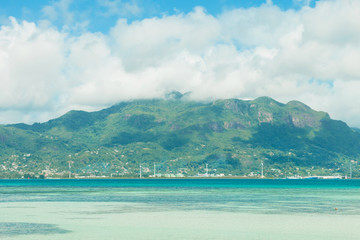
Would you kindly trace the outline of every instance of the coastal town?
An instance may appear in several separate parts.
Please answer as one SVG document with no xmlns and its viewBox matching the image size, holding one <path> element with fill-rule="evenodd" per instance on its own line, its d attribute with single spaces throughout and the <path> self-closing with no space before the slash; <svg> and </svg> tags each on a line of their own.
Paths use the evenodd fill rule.
<svg viewBox="0 0 360 240">
<path fill-rule="evenodd" d="M 164 167 L 164 163 L 155 163 L 151 164 L 147 163 L 140 164 L 139 166 L 129 165 L 129 162 L 118 163 L 113 166 L 108 163 L 103 163 L 99 169 L 95 169 L 100 165 L 88 165 L 87 168 L 77 169 L 73 167 L 74 161 L 69 160 L 65 162 L 67 166 L 61 169 L 57 168 L 53 168 L 50 164 L 41 169 L 41 167 L 36 171 L 28 171 L 33 167 L 31 162 L 24 164 L 26 160 L 31 158 L 31 153 L 21 155 L 11 155 L 9 159 L 0 163 L 0 174 L 1 178 L 40 179 L 64 179 L 69 178 L 80 179 L 84 179 L 88 178 L 92 179 L 111 178 L 261 178 L 294 179 L 352 179 L 359 171 L 358 165 L 356 161 L 351 161 L 347 169 L 343 173 L 334 172 L 330 175 L 315 175 L 310 172 L 317 172 L 322 171 L 328 173 L 333 171 L 333 169 L 323 169 L 317 170 L 314 168 L 304 170 L 300 170 L 298 167 L 285 171 L 271 167 L 269 169 L 265 167 L 263 161 L 255 171 L 247 172 L 243 174 L 233 174 L 228 171 L 222 172 L 215 168 L 211 168 L 210 164 L 205 164 L 197 169 L 181 168 L 171 170 L 167 167 Z M 95 151 L 88 151 L 93 154 L 99 153 Z"/>
</svg>

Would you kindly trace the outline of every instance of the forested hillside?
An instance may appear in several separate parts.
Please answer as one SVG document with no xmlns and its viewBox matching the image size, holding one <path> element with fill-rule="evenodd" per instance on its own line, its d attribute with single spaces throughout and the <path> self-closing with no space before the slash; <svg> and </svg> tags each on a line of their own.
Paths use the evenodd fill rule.
<svg viewBox="0 0 360 240">
<path fill-rule="evenodd" d="M 183 99 L 180 93 L 172 93 L 167 99 L 137 100 L 121 103 L 97 112 L 71 111 L 60 117 L 44 123 L 5 125 L 0 126 L 0 177 L 68 177 L 69 163 L 71 167 L 72 176 L 90 176 L 137 177 L 141 163 L 143 177 L 153 174 L 155 164 L 156 173 L 169 176 L 192 176 L 205 173 L 207 164 L 209 174 L 220 176 L 259 176 L 261 162 L 263 162 L 265 175 L 271 177 L 280 177 L 300 175 L 347 173 L 351 160 L 354 165 L 353 174 L 357 174 L 355 163 L 359 157 L 360 143 L 360 133 L 350 128 L 343 122 L 330 119 L 327 113 L 315 111 L 298 101 L 291 101 L 285 105 L 265 96 L 251 101 L 233 99 L 219 100 L 212 102 L 196 102 Z"/>
</svg>

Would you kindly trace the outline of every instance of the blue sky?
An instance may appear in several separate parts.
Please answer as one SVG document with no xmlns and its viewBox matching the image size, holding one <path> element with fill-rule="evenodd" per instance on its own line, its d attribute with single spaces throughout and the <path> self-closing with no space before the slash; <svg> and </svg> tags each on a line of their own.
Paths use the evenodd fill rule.
<svg viewBox="0 0 360 240">
<path fill-rule="evenodd" d="M 0 123 L 32 122 L 43 122 L 74 109 L 92 111 L 107 107 L 119 102 L 135 99 L 161 98 L 170 91 L 191 92 L 189 96 L 192 100 L 207 101 L 226 98 L 252 99 L 262 96 L 269 96 L 283 103 L 293 100 L 299 100 L 318 110 L 329 112 L 333 118 L 344 120 L 352 126 L 360 127 L 360 99 L 357 94 L 360 87 L 360 1 L 356 0 L 206 0 L 190 1 L 168 0 L 10 0 L 0 2 Z"/>
<path fill-rule="evenodd" d="M 207 13 L 215 16 L 220 14 L 224 11 L 239 8 L 255 8 L 267 3 L 266 0 L 199 0 L 195 1 L 181 0 L 97 0 L 79 0 L 75 1 L 63 1 L 68 3 L 68 11 L 74 14 L 75 21 L 90 21 L 87 30 L 94 32 L 99 31 L 105 33 L 115 24 L 118 18 L 126 18 L 130 22 L 147 18 L 156 17 L 160 17 L 164 15 L 171 15 L 181 13 L 190 13 L 195 7 L 200 6 L 204 8 Z M 47 17 L 44 15 L 44 7 L 56 4 L 56 0 L 47 1 L 45 0 L 33 0 L 29 1 L 19 0 L 13 0 L 9 1 L 1 1 L 0 6 L 0 15 L 4 23 L 8 16 L 12 16 L 19 20 L 24 20 L 32 22 L 36 22 Z M 272 4 L 283 10 L 290 10 L 288 9 L 298 10 L 305 5 L 315 7 L 316 0 L 310 0 L 306 1 L 302 0 L 272 0 Z M 52 23 L 60 29 L 64 23 L 64 19 L 58 19 Z M 109 9 L 111 4 L 119 9 L 113 12 Z M 126 10 L 126 5 L 131 6 L 137 6 L 131 11 Z"/>
</svg>

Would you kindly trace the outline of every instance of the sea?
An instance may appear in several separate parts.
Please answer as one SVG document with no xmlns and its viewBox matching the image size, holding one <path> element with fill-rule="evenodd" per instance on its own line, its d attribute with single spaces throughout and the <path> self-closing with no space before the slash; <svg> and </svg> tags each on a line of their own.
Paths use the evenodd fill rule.
<svg viewBox="0 0 360 240">
<path fill-rule="evenodd" d="M 360 239 L 360 180 L 311 180 L 289 179 L 198 179 L 74 179 L 62 180 L 56 179 L 34 180 L 0 180 L 0 239 L 38 240 L 47 239 L 55 240 L 88 239 L 134 239 L 138 240 L 159 239 L 200 239 L 240 239 L 249 240 L 272 239 L 276 240 L 309 239 L 337 239 L 356 240 Z"/>
</svg>

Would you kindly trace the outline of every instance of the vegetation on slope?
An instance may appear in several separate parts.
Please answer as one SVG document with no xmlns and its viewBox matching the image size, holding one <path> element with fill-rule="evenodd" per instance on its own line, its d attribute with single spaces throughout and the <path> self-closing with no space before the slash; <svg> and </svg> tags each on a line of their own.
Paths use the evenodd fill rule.
<svg viewBox="0 0 360 240">
<path fill-rule="evenodd" d="M 294 101 L 284 104 L 267 97 L 262 97 L 249 102 L 236 99 L 219 100 L 205 103 L 182 100 L 181 94 L 175 93 L 167 99 L 138 100 L 121 103 L 97 112 L 72 111 L 59 118 L 47 122 L 30 125 L 22 124 L 0 126 L 1 165 L 0 177 L 17 177 L 38 175 L 67 177 L 69 161 L 72 167 L 72 173 L 81 176 L 95 175 L 118 176 L 137 176 L 141 164 L 145 175 L 151 174 L 155 162 L 158 173 L 176 174 L 181 173 L 188 176 L 204 173 L 206 163 L 212 174 L 258 176 L 261 162 L 265 162 L 265 175 L 282 177 L 287 175 L 332 174 L 337 173 L 346 174 L 350 161 L 359 159 L 360 133 L 351 129 L 344 122 L 332 120 L 325 112 L 317 112 L 300 102 Z"/>
</svg>

